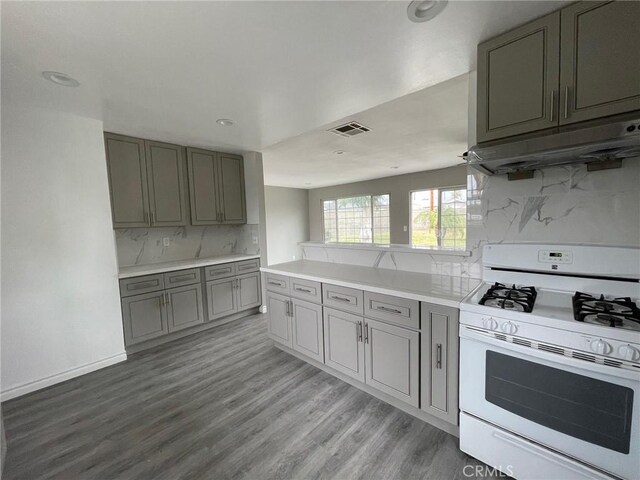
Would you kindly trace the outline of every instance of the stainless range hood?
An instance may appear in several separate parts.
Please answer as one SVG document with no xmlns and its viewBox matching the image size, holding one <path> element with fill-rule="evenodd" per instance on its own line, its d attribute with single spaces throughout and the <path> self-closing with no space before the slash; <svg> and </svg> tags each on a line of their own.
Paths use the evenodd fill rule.
<svg viewBox="0 0 640 480">
<path fill-rule="evenodd" d="M 621 159 L 640 156 L 640 117 L 629 120 L 592 126 L 509 142 L 480 144 L 473 147 L 467 152 L 467 164 L 487 174 L 508 174 L 510 179 L 527 178 L 532 176 L 534 170 L 550 166 L 577 163 L 587 163 L 590 170 L 598 170 L 606 168 L 614 168 L 621 165 Z"/>
</svg>

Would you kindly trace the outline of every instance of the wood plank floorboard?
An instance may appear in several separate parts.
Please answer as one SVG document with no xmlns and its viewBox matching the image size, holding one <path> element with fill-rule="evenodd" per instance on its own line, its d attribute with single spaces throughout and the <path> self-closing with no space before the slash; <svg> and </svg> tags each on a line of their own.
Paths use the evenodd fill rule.
<svg viewBox="0 0 640 480">
<path fill-rule="evenodd" d="M 63 479 L 67 480 L 248 479 L 464 479 L 463 466 L 482 464 L 458 450 L 456 438 L 409 415 L 274 347 L 267 337 L 265 316 L 257 315 L 130 356 L 127 361 L 6 402 L 2 404 L 8 447 L 3 480 Z"/>
</svg>

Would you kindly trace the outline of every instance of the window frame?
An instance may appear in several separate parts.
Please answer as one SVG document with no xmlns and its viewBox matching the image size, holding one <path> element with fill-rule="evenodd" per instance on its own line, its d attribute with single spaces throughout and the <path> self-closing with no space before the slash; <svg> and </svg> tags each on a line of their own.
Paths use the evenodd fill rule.
<svg viewBox="0 0 640 480">
<path fill-rule="evenodd" d="M 342 196 L 325 198 L 320 199 L 321 217 L 321 222 L 323 234 L 323 243 L 328 244 L 368 245 L 391 245 L 391 196 L 390 192 L 379 193 L 369 194 L 365 193 L 361 194 L 350 194 Z M 334 242 L 329 242 L 326 240 L 325 217 L 325 213 L 324 202 L 328 201 L 332 201 L 336 202 L 336 215 L 335 224 L 336 238 L 339 239 L 337 200 L 356 197 L 367 197 L 367 196 L 371 198 L 371 235 L 372 241 L 367 243 L 361 242 L 340 242 L 337 240 Z M 389 200 L 389 244 L 374 243 L 374 218 L 373 197 L 378 196 L 383 196 L 388 194 Z"/>
<path fill-rule="evenodd" d="M 460 190 L 467 190 L 467 185 L 453 185 L 455 186 L 438 187 L 422 188 L 410 190 L 408 195 L 409 211 L 409 245 L 413 247 L 422 248 L 432 248 L 455 251 L 460 249 L 445 247 L 441 245 L 442 239 L 440 234 L 441 228 L 441 206 L 442 192 Z M 428 245 L 416 245 L 412 243 L 413 235 L 413 212 L 412 195 L 416 192 L 430 191 L 431 190 L 438 190 L 437 227 L 437 234 L 436 236 L 438 244 L 434 246 Z M 465 217 L 465 236 L 466 238 L 467 221 L 466 214 Z M 466 249 L 466 239 L 464 249 Z"/>
</svg>

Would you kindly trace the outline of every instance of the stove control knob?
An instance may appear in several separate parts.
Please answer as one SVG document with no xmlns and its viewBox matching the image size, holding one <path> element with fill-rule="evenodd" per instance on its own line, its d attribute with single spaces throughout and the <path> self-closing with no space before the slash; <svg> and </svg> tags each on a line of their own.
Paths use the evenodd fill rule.
<svg viewBox="0 0 640 480">
<path fill-rule="evenodd" d="M 483 327 L 489 330 L 496 330 L 498 327 L 498 322 L 494 319 L 491 317 L 487 318 L 483 318 Z"/>
<path fill-rule="evenodd" d="M 509 321 L 505 323 L 501 326 L 501 330 L 505 333 L 512 335 L 516 333 L 518 328 L 517 325 L 516 325 Z"/>
<path fill-rule="evenodd" d="M 619 347 L 618 350 L 618 354 L 624 359 L 630 361 L 636 361 L 640 360 L 640 350 L 632 345 L 627 344 Z"/>
<path fill-rule="evenodd" d="M 612 350 L 612 346 L 607 342 L 601 339 L 599 339 L 591 342 L 591 350 L 598 354 L 605 355 L 611 352 Z"/>
</svg>

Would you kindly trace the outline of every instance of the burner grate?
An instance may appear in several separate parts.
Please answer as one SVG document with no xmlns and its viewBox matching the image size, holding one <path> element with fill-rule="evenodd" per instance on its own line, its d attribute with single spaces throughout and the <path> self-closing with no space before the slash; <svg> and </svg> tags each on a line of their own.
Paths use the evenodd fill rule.
<svg viewBox="0 0 640 480">
<path fill-rule="evenodd" d="M 513 284 L 512 288 L 497 282 L 488 289 L 479 302 L 482 305 L 491 306 L 508 310 L 527 312 L 531 312 L 533 308 L 537 294 L 535 287 L 517 287 Z"/>
<path fill-rule="evenodd" d="M 603 295 L 597 297 L 577 291 L 572 298 L 574 319 L 580 321 L 587 323 L 618 328 L 624 328 L 636 330 L 640 330 L 640 309 L 629 297 L 607 298 Z"/>
</svg>

